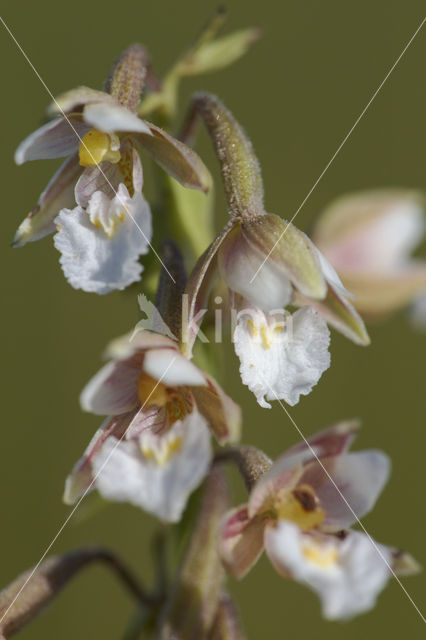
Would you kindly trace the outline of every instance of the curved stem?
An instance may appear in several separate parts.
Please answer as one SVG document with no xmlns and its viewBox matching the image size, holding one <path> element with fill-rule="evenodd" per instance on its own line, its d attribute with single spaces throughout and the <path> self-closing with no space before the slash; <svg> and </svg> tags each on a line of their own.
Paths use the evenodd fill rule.
<svg viewBox="0 0 426 640">
<path fill-rule="evenodd" d="M 160 602 L 160 598 L 146 592 L 130 569 L 121 561 L 121 559 L 112 552 L 107 549 L 99 549 L 97 555 L 92 559 L 105 562 L 115 573 L 122 583 L 135 598 L 142 607 L 151 607 L 156 605 Z"/>
</svg>

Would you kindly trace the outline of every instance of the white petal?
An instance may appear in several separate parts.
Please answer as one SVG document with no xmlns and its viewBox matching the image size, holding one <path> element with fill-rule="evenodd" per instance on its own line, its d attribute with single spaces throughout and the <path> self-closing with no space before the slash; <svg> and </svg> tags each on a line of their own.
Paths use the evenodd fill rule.
<svg viewBox="0 0 426 640">
<path fill-rule="evenodd" d="M 373 508 L 388 479 L 390 472 L 390 458 L 381 451 L 369 450 L 339 456 L 332 462 L 331 475 L 344 498 L 340 494 L 332 482 L 328 480 L 324 482 L 317 489 L 313 484 L 322 507 L 326 513 L 326 519 L 323 524 L 335 530 L 348 528 L 356 522 L 357 518 L 361 518 Z M 323 468 L 318 468 L 318 473 L 324 481 L 325 472 Z M 304 476 L 301 481 L 310 483 Z M 327 468 L 327 461 L 324 460 L 324 464 Z"/>
<path fill-rule="evenodd" d="M 93 471 L 97 476 L 96 485 L 101 494 L 107 499 L 129 502 L 140 507 L 167 522 L 177 522 L 181 516 L 190 494 L 198 487 L 208 470 L 211 458 L 210 435 L 204 419 L 194 411 L 182 422 L 176 422 L 164 438 L 181 438 L 180 448 L 161 464 L 151 457 L 145 457 L 137 441 L 119 442 L 114 437 L 107 440 L 99 453 L 95 455 L 93 462 Z"/>
<path fill-rule="evenodd" d="M 143 363 L 143 369 L 147 373 L 154 379 L 159 380 L 164 384 L 171 386 L 187 385 L 202 386 L 207 385 L 207 381 L 201 371 L 189 360 L 175 349 L 152 349 L 146 353 Z"/>
<path fill-rule="evenodd" d="M 79 86 L 61 94 L 55 98 L 48 108 L 48 113 L 51 115 L 58 115 L 59 113 L 76 111 L 83 106 L 92 102 L 116 102 L 114 97 L 107 93 L 84 86 Z"/>
<path fill-rule="evenodd" d="M 137 351 L 146 351 L 153 348 L 159 348 L 164 347 L 173 348 L 177 348 L 177 343 L 169 338 L 160 334 L 147 330 L 140 331 L 131 331 L 119 337 L 114 339 L 109 343 L 104 351 L 104 355 L 105 359 L 113 359 L 117 360 L 127 358 Z"/>
<path fill-rule="evenodd" d="M 308 462 L 314 461 L 315 457 L 311 450 L 313 450 L 319 458 L 328 458 L 340 455 L 346 452 L 350 447 L 360 427 L 360 421 L 355 419 L 338 422 L 327 428 L 315 433 L 306 440 L 300 441 L 285 451 L 285 453 L 277 459 L 273 466 L 282 461 L 290 459 L 300 453 L 305 452 L 309 455 Z"/>
<path fill-rule="evenodd" d="M 424 233 L 424 214 L 421 207 L 417 201 L 408 197 L 395 199 L 384 208 L 379 215 L 371 215 L 370 220 L 366 219 L 359 225 L 359 229 L 354 229 L 334 245 L 327 248 L 327 256 L 337 268 L 341 268 L 342 273 L 367 273 L 382 274 L 391 273 L 407 263 L 411 252 L 420 242 Z"/>
<path fill-rule="evenodd" d="M 150 135 L 152 135 L 148 126 L 139 118 L 124 106 L 116 104 L 104 102 L 86 104 L 83 112 L 84 120 L 97 129 L 106 133 L 113 133 L 118 131 L 141 132 Z"/>
<path fill-rule="evenodd" d="M 132 412 L 118 416 L 114 416 L 105 420 L 102 425 L 97 431 L 87 447 L 83 455 L 74 466 L 66 480 L 63 501 L 67 504 L 74 504 L 85 494 L 93 489 L 92 482 L 93 478 L 91 462 L 93 457 L 105 441 L 112 436 L 117 439 L 123 438 L 133 420 L 136 414 Z"/>
<path fill-rule="evenodd" d="M 68 505 L 73 505 L 83 496 L 88 493 L 94 488 L 91 486 L 92 478 L 92 473 L 91 466 L 87 459 L 83 456 L 74 466 L 71 472 L 66 478 L 63 496 L 63 502 Z M 100 435 L 101 429 L 95 435 L 95 439 Z"/>
<path fill-rule="evenodd" d="M 74 288 L 103 295 L 116 289 L 121 290 L 138 280 L 143 269 L 138 260 L 139 256 L 147 253 L 152 233 L 151 228 L 151 212 L 148 204 L 141 194 L 136 193 L 131 200 L 124 185 L 120 185 L 119 193 L 114 200 L 117 207 L 121 205 L 124 213 L 123 221 L 118 223 L 115 234 L 110 239 L 103 230 L 95 227 L 90 220 L 88 214 L 80 206 L 72 210 L 63 209 L 56 220 L 59 229 L 54 238 L 55 247 L 62 253 L 60 261 L 66 277 Z"/>
<path fill-rule="evenodd" d="M 265 536 L 266 550 L 276 568 L 284 574 L 290 573 L 293 578 L 305 584 L 315 591 L 322 601 L 323 615 L 328 619 L 346 619 L 370 609 L 374 606 L 378 594 L 382 590 L 391 574 L 388 565 L 392 561 L 390 550 L 382 545 L 374 545 L 366 535 L 358 532 L 350 532 L 343 541 L 330 536 L 319 536 L 304 534 L 294 523 L 282 522 L 275 528 L 268 528 Z"/>
<path fill-rule="evenodd" d="M 303 307 L 291 316 L 282 330 L 270 325 L 271 316 L 264 315 L 259 309 L 255 311 L 248 320 L 246 316 L 240 316 L 234 334 L 235 350 L 240 359 L 240 372 L 243 381 L 255 395 L 260 405 L 264 407 L 270 407 L 266 400 L 284 399 L 289 405 L 294 405 L 299 401 L 300 395 L 308 395 L 330 363 L 330 356 L 328 350 L 330 335 L 326 323 L 312 307 Z"/>
<path fill-rule="evenodd" d="M 74 192 L 74 186 L 81 172 L 81 168 L 78 162 L 78 156 L 75 154 L 65 160 L 61 166 L 54 175 L 41 195 L 35 207 L 22 222 L 17 231 L 13 243 L 13 247 L 23 247 L 27 242 L 31 242 L 42 238 L 48 234 L 53 233 L 56 229 L 54 221 L 62 208 L 72 207 L 75 205 Z"/>
<path fill-rule="evenodd" d="M 80 397 L 80 403 L 83 410 L 99 415 L 117 415 L 131 410 L 139 403 L 137 389 L 137 380 L 141 372 L 142 353 L 137 353 L 125 359 L 110 362 L 100 369 L 96 375 L 92 378 L 83 390 Z"/>
<path fill-rule="evenodd" d="M 30 160 L 59 158 L 68 156 L 76 152 L 79 146 L 81 137 L 91 128 L 86 124 L 75 118 L 69 118 L 67 119 L 60 117 L 42 126 L 27 137 L 18 147 L 15 153 L 15 162 L 19 165 Z"/>
<path fill-rule="evenodd" d="M 336 291 L 339 295 L 348 298 L 355 298 L 344 286 L 339 276 L 334 268 L 331 264 L 319 250 L 315 247 L 317 255 L 319 259 L 323 275 L 326 280 Z"/>
<path fill-rule="evenodd" d="M 218 261 L 221 274 L 228 287 L 235 292 L 241 295 L 253 305 L 265 311 L 286 307 L 292 297 L 292 287 L 290 281 L 273 267 L 272 263 L 267 260 L 263 263 L 265 256 L 255 251 L 238 230 L 231 233 L 222 246 L 218 254 Z"/>
</svg>

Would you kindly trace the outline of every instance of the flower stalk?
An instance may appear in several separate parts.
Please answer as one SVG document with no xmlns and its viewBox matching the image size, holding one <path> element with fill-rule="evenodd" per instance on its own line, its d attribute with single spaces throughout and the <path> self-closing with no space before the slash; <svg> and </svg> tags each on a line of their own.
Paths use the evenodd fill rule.
<svg viewBox="0 0 426 640">
<path fill-rule="evenodd" d="M 0 637 L 9 638 L 34 619 L 47 605 L 51 603 L 65 586 L 82 570 L 94 563 L 102 563 L 109 567 L 127 590 L 134 598 L 140 607 L 150 607 L 157 603 L 156 598 L 150 596 L 141 586 L 136 578 L 126 565 L 110 550 L 102 548 L 89 548 L 74 551 L 63 555 L 50 557 L 37 568 L 26 571 L 0 593 Z"/>
</svg>

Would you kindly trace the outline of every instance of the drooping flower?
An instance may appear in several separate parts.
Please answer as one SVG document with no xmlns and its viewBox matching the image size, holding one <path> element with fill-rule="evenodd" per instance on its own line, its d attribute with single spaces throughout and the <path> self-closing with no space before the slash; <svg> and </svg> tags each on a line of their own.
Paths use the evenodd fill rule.
<svg viewBox="0 0 426 640">
<path fill-rule="evenodd" d="M 122 289 L 138 279 L 143 268 L 138 261 L 140 255 L 148 253 L 152 234 L 150 208 L 142 193 L 143 179 L 142 168 L 136 145 L 140 145 L 165 170 L 184 185 L 195 189 L 208 190 L 210 183 L 209 173 L 195 152 L 154 125 L 139 118 L 137 112 L 145 75 L 146 55 L 142 47 L 134 44 L 122 54 L 112 69 L 103 92 L 84 87 L 74 89 L 58 97 L 48 110 L 54 119 L 34 132 L 20 144 L 15 155 L 17 164 L 36 159 L 67 157 L 66 161 L 54 176 L 34 209 L 21 224 L 15 236 L 14 246 L 22 246 L 57 230 L 54 240 L 56 248 L 61 252 L 61 265 L 67 278 L 73 287 L 102 294 L 117 289 Z"/>
<path fill-rule="evenodd" d="M 362 320 L 349 301 L 350 295 L 343 286 L 336 272 L 307 236 L 292 224 L 273 214 L 265 213 L 263 205 L 263 189 L 260 168 L 249 140 L 228 110 L 213 96 L 202 94 L 195 98 L 194 108 L 204 119 L 213 139 L 219 158 L 229 203 L 231 220 L 201 257 L 189 281 L 187 291 L 190 302 L 190 320 L 195 317 L 206 300 L 213 276 L 219 271 L 231 294 L 233 302 L 239 312 L 233 337 L 236 351 L 240 359 L 242 380 L 255 394 L 260 404 L 265 407 L 270 406 L 266 400 L 283 399 L 290 404 L 297 403 L 301 394 L 310 392 L 330 363 L 328 322 L 357 344 L 369 344 L 369 339 Z M 277 324 L 275 315 L 283 316 L 288 306 L 302 307 L 292 317 L 288 312 L 286 322 Z M 195 328 L 190 322 L 186 338 L 188 354 L 196 337 Z"/>
<path fill-rule="evenodd" d="M 82 408 L 95 414 L 109 416 L 95 436 L 67 479 L 64 499 L 68 503 L 74 503 L 90 488 L 94 487 L 107 499 L 130 502 L 156 515 L 164 521 L 179 521 L 189 495 L 201 482 L 208 470 L 211 459 L 210 430 L 221 443 L 239 437 L 240 410 L 214 380 L 182 355 L 176 342 L 165 336 L 147 331 L 135 333 L 130 342 L 129 335 L 113 342 L 108 351 L 112 358 L 87 385 L 81 395 Z"/>
<path fill-rule="evenodd" d="M 323 616 L 328 619 L 347 619 L 369 610 L 375 606 L 377 597 L 393 573 L 393 557 L 396 552 L 390 548 L 374 542 L 366 535 L 357 531 L 344 532 L 341 537 L 313 532 L 305 533 L 298 526 L 291 522 L 280 522 L 275 529 L 267 529 L 265 537 L 265 542 L 270 558 L 278 572 L 285 576 L 289 576 L 314 590 L 321 600 Z"/>
<path fill-rule="evenodd" d="M 359 312 L 366 317 L 375 317 L 389 314 L 415 300 L 419 294 L 426 290 L 426 261 L 419 259 L 411 258 L 410 254 L 424 237 L 424 206 L 420 194 L 410 191 L 386 189 L 362 192 L 341 197 L 329 206 L 320 216 L 313 231 L 313 239 L 340 274 L 345 284 L 355 295 L 354 303 Z"/>
<path fill-rule="evenodd" d="M 383 452 L 373 450 L 347 453 L 356 433 L 357 425 L 349 422 L 336 425 L 317 434 L 304 443 L 294 446 L 278 459 L 253 487 L 248 503 L 233 509 L 225 518 L 221 528 L 220 553 L 226 568 L 238 578 L 243 577 L 255 563 L 264 549 L 280 573 L 309 585 L 321 596 L 325 616 L 331 618 L 345 618 L 369 609 L 391 574 L 390 568 L 401 570 L 410 566 L 409 556 L 401 564 L 396 550 L 375 544 L 367 535 L 347 529 L 372 509 L 389 475 L 389 459 Z"/>
</svg>

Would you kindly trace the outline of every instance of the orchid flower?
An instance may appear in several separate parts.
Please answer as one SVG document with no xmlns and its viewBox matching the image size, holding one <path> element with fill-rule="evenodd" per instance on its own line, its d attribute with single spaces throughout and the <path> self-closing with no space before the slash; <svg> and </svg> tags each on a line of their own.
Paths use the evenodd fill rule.
<svg viewBox="0 0 426 640">
<path fill-rule="evenodd" d="M 81 395 L 82 408 L 95 414 L 109 416 L 91 441 L 82 458 L 78 461 L 66 482 L 64 501 L 72 504 L 94 486 L 106 499 L 131 502 L 165 521 L 174 522 L 179 520 L 190 494 L 201 482 L 207 473 L 212 457 L 209 428 L 221 443 L 238 438 L 240 419 L 240 410 L 214 380 L 186 358 L 180 351 L 177 343 L 168 337 L 148 331 L 135 333 L 131 341 L 127 335 L 111 343 L 108 353 L 112 358 L 87 385 Z"/>
<path fill-rule="evenodd" d="M 203 163 L 193 151 L 154 125 L 139 118 L 137 112 L 146 70 L 145 51 L 140 45 L 133 45 L 123 52 L 112 69 L 103 92 L 80 86 L 59 96 L 49 108 L 49 114 L 55 118 L 34 132 L 19 145 L 14 158 L 18 164 L 31 160 L 50 158 L 67 158 L 42 194 L 36 206 L 18 228 L 13 246 L 21 246 L 55 231 L 54 244 L 61 254 L 60 262 L 66 278 L 74 288 L 104 294 L 116 289 L 122 289 L 139 279 L 142 269 L 139 257 L 148 252 L 152 235 L 150 206 L 142 195 L 143 178 L 142 167 L 136 145 L 147 151 L 160 166 L 185 186 L 206 191 L 210 185 L 210 176 Z"/>
<path fill-rule="evenodd" d="M 313 233 L 314 240 L 341 275 L 344 282 L 355 295 L 354 303 L 359 312 L 366 317 L 387 315 L 413 301 L 426 290 L 426 264 L 424 260 L 411 258 L 410 254 L 424 237 L 424 206 L 421 196 L 413 191 L 389 190 L 368 191 L 345 196 L 332 203 L 319 217 Z"/>
<path fill-rule="evenodd" d="M 201 94 L 195 98 L 193 115 L 199 114 L 203 117 L 213 139 L 221 165 L 229 206 L 231 220 L 201 257 L 189 281 L 187 291 L 190 302 L 190 320 L 195 318 L 206 299 L 213 276 L 218 270 L 228 288 L 239 312 L 233 338 L 235 349 L 241 364 L 240 371 L 243 382 L 252 390 L 262 407 L 271 407 L 267 400 L 282 399 L 294 406 L 302 395 L 308 394 L 330 364 L 328 349 L 330 336 L 327 322 L 358 344 L 369 344 L 369 339 L 362 320 L 349 301 L 351 295 L 347 292 L 334 269 L 305 234 L 276 215 L 265 213 L 263 205 L 263 188 L 259 165 L 250 142 L 231 114 L 213 95 Z M 187 338 L 187 353 L 191 350 L 196 334 L 190 322 Z M 301 307 L 292 317 L 286 310 L 288 306 Z M 287 315 L 287 321 L 276 324 L 275 315 Z"/>
<path fill-rule="evenodd" d="M 410 566 L 409 557 L 398 565 L 400 556 L 392 549 L 379 545 L 379 554 L 370 538 L 362 533 L 346 530 L 372 509 L 388 478 L 391 463 L 384 453 L 375 450 L 347 453 L 356 433 L 357 423 L 345 421 L 317 434 L 304 443 L 294 446 L 278 459 L 253 487 L 247 504 L 241 505 L 229 512 L 222 523 L 220 539 L 220 553 L 227 570 L 239 578 L 243 577 L 255 563 L 264 549 L 275 567 L 282 574 L 307 584 L 317 592 L 322 600 L 324 615 L 329 618 L 345 618 L 373 607 L 377 595 L 391 574 L 389 567 L 401 570 Z"/>
<path fill-rule="evenodd" d="M 304 533 L 298 526 L 291 522 L 280 522 L 274 530 L 267 530 L 265 537 L 269 555 L 277 571 L 285 577 L 289 576 L 312 589 L 321 600 L 323 617 L 330 620 L 347 619 L 371 609 L 375 606 L 377 597 L 397 568 L 398 550 L 375 542 L 365 534 L 357 531 L 343 532 L 339 537 L 315 532 Z M 411 558 L 407 558 L 407 562 L 411 563 Z"/>
</svg>

